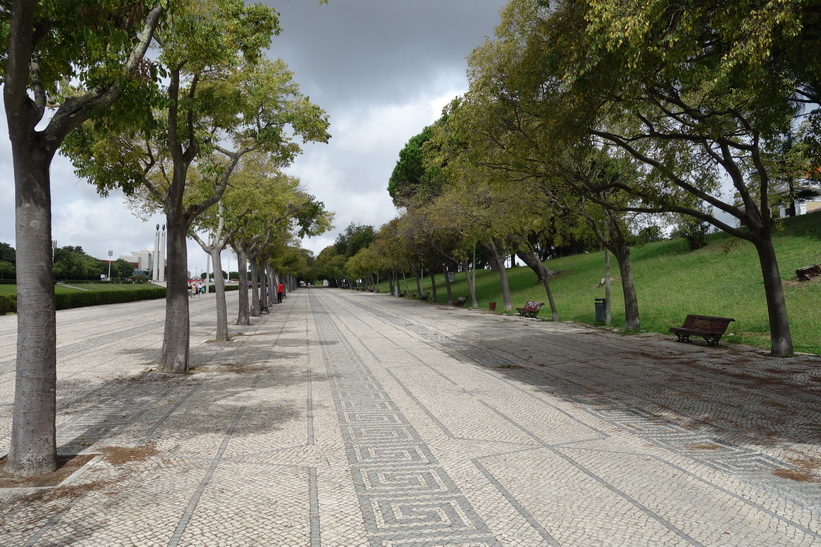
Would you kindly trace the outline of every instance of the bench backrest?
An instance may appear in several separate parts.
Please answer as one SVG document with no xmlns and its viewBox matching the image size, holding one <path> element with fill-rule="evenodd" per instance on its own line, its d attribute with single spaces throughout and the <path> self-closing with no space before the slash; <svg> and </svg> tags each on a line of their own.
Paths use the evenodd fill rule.
<svg viewBox="0 0 821 547">
<path fill-rule="evenodd" d="M 524 307 L 530 309 L 530 308 L 534 308 L 537 310 L 541 308 L 544 304 L 539 302 L 533 301 L 528 301 L 525 305 Z"/>
<path fill-rule="evenodd" d="M 734 319 L 721 317 L 697 315 L 687 315 L 683 327 L 685 328 L 724 333 L 730 322 L 734 321 Z"/>
</svg>

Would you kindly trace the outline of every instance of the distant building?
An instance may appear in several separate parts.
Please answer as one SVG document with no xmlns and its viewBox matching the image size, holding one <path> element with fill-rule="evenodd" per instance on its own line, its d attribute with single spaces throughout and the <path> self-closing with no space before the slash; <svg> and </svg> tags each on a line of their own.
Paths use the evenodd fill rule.
<svg viewBox="0 0 821 547">
<path fill-rule="evenodd" d="M 786 200 L 788 196 L 792 193 L 793 198 L 792 202 L 787 201 L 778 208 L 777 213 L 779 218 L 783 218 L 802 215 L 821 210 L 821 184 L 807 177 L 796 182 L 791 189 L 784 183 L 778 185 L 776 189 L 780 197 Z"/>
<path fill-rule="evenodd" d="M 775 218 L 787 218 L 821 211 L 821 184 L 808 176 L 807 177 L 795 180 L 791 189 L 786 182 L 778 184 L 773 188 L 780 199 L 781 204 L 773 207 L 772 213 Z M 736 205 L 743 210 L 743 205 L 740 200 L 740 196 L 735 194 Z M 792 202 L 787 198 L 792 195 Z M 745 224 L 739 220 L 740 226 Z"/>
<path fill-rule="evenodd" d="M 134 251 L 129 255 L 121 255 L 119 258 L 133 265 L 137 269 L 151 271 L 153 266 L 153 252 L 146 250 L 142 250 L 140 251 Z"/>
</svg>

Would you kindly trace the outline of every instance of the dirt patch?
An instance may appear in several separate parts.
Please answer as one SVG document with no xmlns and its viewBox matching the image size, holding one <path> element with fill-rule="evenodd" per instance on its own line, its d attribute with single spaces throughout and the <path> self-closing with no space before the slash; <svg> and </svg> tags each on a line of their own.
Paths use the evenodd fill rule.
<svg viewBox="0 0 821 547">
<path fill-rule="evenodd" d="M 254 373 L 262 372 L 266 370 L 266 367 L 259 365 L 253 365 L 230 363 L 224 363 L 220 365 L 220 366 L 223 371 L 237 374 Z"/>
<path fill-rule="evenodd" d="M 699 450 L 721 450 L 723 446 L 713 443 L 694 443 L 688 446 L 690 449 Z"/>
<path fill-rule="evenodd" d="M 135 447 L 124 447 L 112 446 L 99 449 L 104 456 L 105 461 L 113 465 L 118 466 L 133 462 L 142 462 L 159 453 L 154 443 L 150 442 L 144 445 Z"/>
<path fill-rule="evenodd" d="M 809 470 L 795 469 L 776 469 L 771 473 L 779 477 L 799 482 L 820 482 Z"/>
<path fill-rule="evenodd" d="M 13 503 L 43 502 L 47 503 L 55 500 L 76 498 L 88 492 L 98 491 L 118 483 L 122 480 L 124 476 L 78 484 L 60 485 L 63 481 L 97 455 L 96 454 L 86 455 L 78 455 L 58 456 L 58 469 L 52 473 L 25 478 L 15 477 L 0 471 L 0 488 L 53 487 L 55 488 L 42 488 L 15 499 Z M 142 446 L 134 447 L 120 447 L 116 446 L 106 447 L 101 449 L 105 461 L 115 466 L 119 466 L 132 462 L 139 462 L 144 461 L 158 453 L 153 442 Z M 5 464 L 5 458 L 1 458 L 0 464 Z"/>
<path fill-rule="evenodd" d="M 784 468 L 773 471 L 774 475 L 784 478 L 800 482 L 821 482 L 821 479 L 812 472 L 815 470 L 821 468 L 821 457 L 811 457 L 798 455 L 798 457 L 788 457 L 789 462 L 794 466 L 791 470 Z"/>
<path fill-rule="evenodd" d="M 143 384 L 152 383 L 167 383 L 178 377 L 183 376 L 184 375 L 161 373 L 157 372 L 152 369 L 144 373 L 134 376 L 118 377 L 111 381 L 116 385 L 131 384 L 139 383 Z"/>
<path fill-rule="evenodd" d="M 0 488 L 54 487 L 61 483 L 72 474 L 81 468 L 89 461 L 96 456 L 92 454 L 84 454 L 82 455 L 64 455 L 58 456 L 57 461 L 58 468 L 54 472 L 28 477 L 22 477 L 5 472 L 4 468 L 7 460 L 6 456 L 0 459 Z"/>
<path fill-rule="evenodd" d="M 821 282 L 821 277 L 816 276 L 806 281 L 799 281 L 798 279 L 784 280 L 782 282 L 782 286 L 785 288 L 791 288 L 807 286 L 812 285 L 810 284 Z"/>
<path fill-rule="evenodd" d="M 522 369 L 526 367 L 510 364 L 500 364 L 498 365 L 490 365 L 489 368 L 506 369 Z"/>
</svg>

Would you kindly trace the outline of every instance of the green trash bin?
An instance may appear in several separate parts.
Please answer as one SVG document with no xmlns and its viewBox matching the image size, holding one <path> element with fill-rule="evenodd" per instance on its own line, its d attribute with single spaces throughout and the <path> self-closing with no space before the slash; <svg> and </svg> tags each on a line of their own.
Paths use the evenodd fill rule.
<svg viewBox="0 0 821 547">
<path fill-rule="evenodd" d="M 595 298 L 595 310 L 596 322 L 606 322 L 606 298 Z"/>
</svg>

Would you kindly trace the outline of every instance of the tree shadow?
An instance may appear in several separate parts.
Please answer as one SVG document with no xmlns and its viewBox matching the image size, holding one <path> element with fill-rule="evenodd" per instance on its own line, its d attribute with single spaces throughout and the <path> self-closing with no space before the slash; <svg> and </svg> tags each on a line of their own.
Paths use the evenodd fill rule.
<svg viewBox="0 0 821 547">
<path fill-rule="evenodd" d="M 260 359 L 244 358 L 242 363 L 225 362 L 208 364 L 195 368 L 190 374 L 176 375 L 145 371 L 140 374 L 120 377 L 89 390 L 87 380 L 70 378 L 59 382 L 58 387 L 58 454 L 76 454 L 105 439 L 115 439 L 122 434 L 132 442 L 135 436 L 145 439 L 164 427 L 173 427 L 185 436 L 225 432 L 238 409 L 244 407 L 248 417 L 266 415 L 266 420 L 252 420 L 252 426 L 237 427 L 236 436 L 261 434 L 278 429 L 287 422 L 305 419 L 306 408 L 287 402 L 253 400 L 255 390 L 280 387 L 299 388 L 307 383 L 307 371 L 267 363 L 260 355 Z M 143 433 L 134 428 L 144 423 Z M 291 359 L 300 354 L 291 354 Z"/>
<path fill-rule="evenodd" d="M 676 431 L 685 438 L 708 437 L 727 446 L 751 443 L 762 447 L 794 443 L 821 443 L 821 359 L 813 355 L 787 359 L 771 357 L 755 350 L 730 346 L 708 347 L 697 342 L 690 344 L 664 340 L 655 335 L 623 335 L 600 331 L 545 332 L 543 336 L 506 332 L 503 336 L 483 327 L 476 335 L 484 349 L 460 350 L 472 361 L 509 380 L 527 385 L 584 409 L 618 426 L 643 431 L 648 438 L 663 442 L 667 431 Z M 637 423 L 614 422 L 612 416 L 634 415 Z"/>
</svg>

